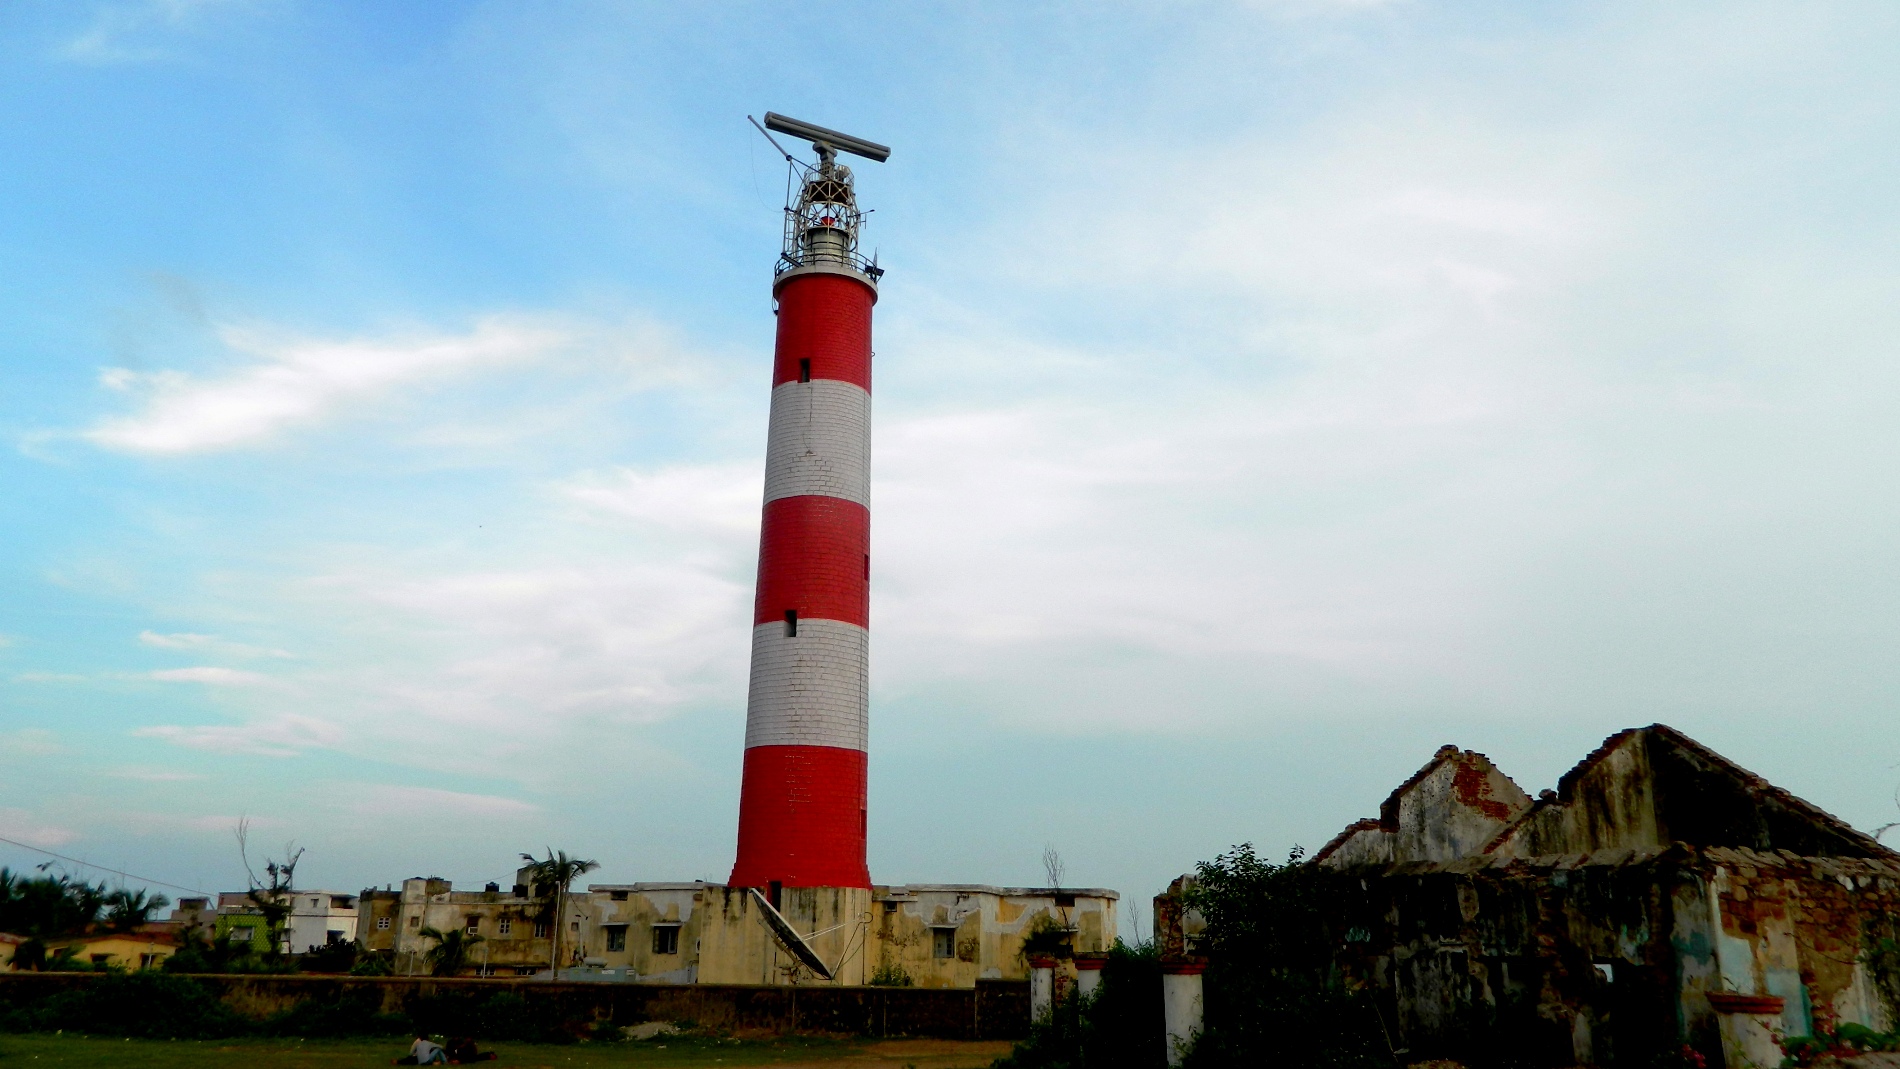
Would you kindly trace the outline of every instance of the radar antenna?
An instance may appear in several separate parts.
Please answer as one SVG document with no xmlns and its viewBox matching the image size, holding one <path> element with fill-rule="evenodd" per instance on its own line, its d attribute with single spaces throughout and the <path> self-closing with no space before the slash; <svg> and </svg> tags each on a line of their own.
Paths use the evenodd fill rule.
<svg viewBox="0 0 1900 1069">
<path fill-rule="evenodd" d="M 750 115 L 746 117 L 788 162 L 784 241 L 775 275 L 801 267 L 820 263 L 843 266 L 875 282 L 883 273 L 874 258 L 867 259 L 860 253 L 860 234 L 867 214 L 857 206 L 851 168 L 836 161 L 840 151 L 878 162 L 889 160 L 890 147 L 767 111 L 762 125 Z M 767 132 L 774 131 L 809 142 L 819 159 L 815 167 L 796 159 Z M 794 194 L 793 179 L 801 179 Z"/>
</svg>

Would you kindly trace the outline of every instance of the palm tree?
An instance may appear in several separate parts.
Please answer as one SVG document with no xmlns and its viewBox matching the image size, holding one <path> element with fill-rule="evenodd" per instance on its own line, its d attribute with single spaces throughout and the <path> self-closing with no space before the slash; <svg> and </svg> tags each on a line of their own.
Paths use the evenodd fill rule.
<svg viewBox="0 0 1900 1069">
<path fill-rule="evenodd" d="M 436 976 L 456 976 L 465 964 L 468 954 L 474 945 L 484 941 L 484 937 L 453 928 L 446 932 L 430 927 L 423 927 L 419 933 L 421 937 L 435 940 L 436 946 L 427 952 L 426 958 L 430 962 L 432 974 Z"/>
<path fill-rule="evenodd" d="M 149 893 L 143 889 L 132 891 L 122 888 L 108 894 L 103 901 L 107 907 L 106 922 L 111 930 L 122 932 L 132 931 L 149 922 L 151 913 L 170 904 L 169 898 L 161 893 Z"/>
<path fill-rule="evenodd" d="M 560 963 L 561 936 L 564 919 L 564 900 L 570 886 L 575 879 L 600 867 L 597 861 L 569 857 L 565 852 L 546 848 L 547 858 L 539 859 L 525 852 L 520 857 L 529 863 L 528 872 L 532 893 L 539 898 L 546 888 L 552 888 L 554 893 L 550 980 L 557 976 Z"/>
</svg>

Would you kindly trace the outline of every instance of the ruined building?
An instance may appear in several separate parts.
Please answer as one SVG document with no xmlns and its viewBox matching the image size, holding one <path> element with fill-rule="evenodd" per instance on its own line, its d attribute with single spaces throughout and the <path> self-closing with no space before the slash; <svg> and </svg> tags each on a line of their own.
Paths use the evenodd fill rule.
<svg viewBox="0 0 1900 1069">
<path fill-rule="evenodd" d="M 1851 1021 L 1884 1031 L 1896 1025 L 1896 978 L 1865 950 L 1894 934 L 1900 911 L 1900 854 L 1664 725 L 1618 732 L 1533 801 L 1482 754 L 1446 746 L 1384 801 L 1378 816 L 1349 825 L 1312 858 L 1313 878 L 1325 881 L 1336 977 L 1370 992 L 1405 1059 L 1450 1058 L 1471 1066 L 1644 1065 L 1687 1044 L 1714 1065 L 1780 1064 L 1774 1035 L 1798 1036 Z M 1180 908 L 1181 881 L 1157 902 L 1157 932 L 1170 959 L 1193 962 L 1196 917 Z"/>
<path fill-rule="evenodd" d="M 828 889 L 781 888 L 778 912 L 817 954 L 831 977 L 818 977 L 760 916 L 765 904 L 745 888 L 701 882 L 591 885 L 565 895 L 559 952 L 562 979 L 654 983 L 889 983 L 922 987 L 970 987 L 980 980 L 1024 980 L 1030 975 L 1024 942 L 1040 930 L 1061 932 L 1076 952 L 1105 952 L 1115 941 L 1118 895 L 1105 889 L 1005 888 L 970 885 L 879 886 L 869 889 L 870 909 L 853 912 L 851 900 Z M 545 888 L 531 887 L 528 869 L 519 871 L 514 885 L 458 892 L 447 879 L 411 878 L 398 890 L 364 890 L 364 949 L 391 955 L 398 975 L 427 974 L 435 939 L 424 933 L 458 931 L 477 938 L 458 972 L 474 976 L 546 976 L 556 954 L 554 902 Z"/>
</svg>

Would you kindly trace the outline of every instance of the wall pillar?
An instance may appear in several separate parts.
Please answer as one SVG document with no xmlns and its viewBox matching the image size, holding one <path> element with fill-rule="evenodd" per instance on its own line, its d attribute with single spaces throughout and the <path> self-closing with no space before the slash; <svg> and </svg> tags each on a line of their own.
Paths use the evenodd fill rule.
<svg viewBox="0 0 1900 1069">
<path fill-rule="evenodd" d="M 1204 1006 L 1202 977 L 1205 967 L 1203 962 L 1176 961 L 1162 963 L 1162 995 L 1164 1003 L 1166 1058 L 1170 1068 L 1181 1063 L 1186 1051 L 1202 1031 Z"/>
<path fill-rule="evenodd" d="M 1030 1014 L 1032 1022 L 1042 1021 L 1052 1015 L 1054 1007 L 1054 971 L 1057 963 L 1053 957 L 1030 957 L 1028 964 L 1030 968 Z"/>
<path fill-rule="evenodd" d="M 1103 952 L 1078 952 L 1073 957 L 1073 963 L 1077 971 L 1077 991 L 1079 998 L 1092 998 L 1101 983 L 1102 971 L 1107 961 L 1108 954 Z"/>
<path fill-rule="evenodd" d="M 1709 992 L 1708 999 L 1718 1014 L 1725 1069 L 1770 1069 L 1781 1064 L 1783 1054 L 1777 1040 L 1780 1033 L 1785 1002 L 1783 998 L 1775 996 L 1742 995 L 1726 992 Z"/>
</svg>

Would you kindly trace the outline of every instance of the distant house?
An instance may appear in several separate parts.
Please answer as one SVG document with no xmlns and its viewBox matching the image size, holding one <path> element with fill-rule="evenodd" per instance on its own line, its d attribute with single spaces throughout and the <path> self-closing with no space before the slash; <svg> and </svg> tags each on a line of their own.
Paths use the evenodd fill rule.
<svg viewBox="0 0 1900 1069">
<path fill-rule="evenodd" d="M 0 970 L 12 970 L 12 961 L 18 946 L 28 941 L 27 937 L 0 932 Z"/>
<path fill-rule="evenodd" d="M 85 963 L 121 968 L 131 971 L 155 968 L 178 950 L 181 941 L 175 936 L 164 932 L 140 931 L 124 933 L 105 933 L 51 940 L 47 941 L 47 957 L 51 959 L 66 954 Z"/>
<path fill-rule="evenodd" d="M 298 891 L 287 892 L 283 898 L 289 909 L 277 949 L 282 953 L 301 954 L 333 944 L 351 942 L 359 937 L 357 896 L 330 891 Z M 212 928 L 214 938 L 228 934 L 234 945 L 249 945 L 261 952 L 268 937 L 263 911 L 247 891 L 220 893 Z M 188 915 L 201 923 L 203 904 Z"/>
</svg>

